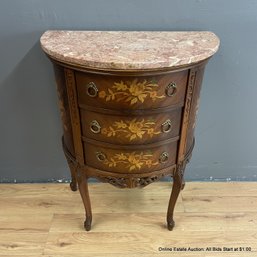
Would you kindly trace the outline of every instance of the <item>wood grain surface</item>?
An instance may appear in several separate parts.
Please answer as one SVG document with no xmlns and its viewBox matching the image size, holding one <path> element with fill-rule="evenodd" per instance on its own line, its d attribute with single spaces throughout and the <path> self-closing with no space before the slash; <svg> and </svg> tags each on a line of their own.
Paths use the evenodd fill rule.
<svg viewBox="0 0 257 257">
<path fill-rule="evenodd" d="M 110 76 L 110 74 L 103 75 L 77 72 L 75 73 L 79 103 L 91 106 L 104 108 L 121 110 L 126 109 L 149 109 L 159 108 L 167 106 L 175 106 L 184 102 L 184 96 L 186 88 L 188 75 L 188 70 L 176 72 L 170 72 L 170 74 L 164 75 L 154 75 L 153 71 L 151 76 L 144 76 L 144 73 L 139 71 L 136 76 L 132 77 L 120 76 Z M 171 96 L 166 96 L 166 91 L 169 84 L 174 83 L 176 84 L 176 89 Z M 90 92 L 90 84 L 93 88 Z"/>
</svg>

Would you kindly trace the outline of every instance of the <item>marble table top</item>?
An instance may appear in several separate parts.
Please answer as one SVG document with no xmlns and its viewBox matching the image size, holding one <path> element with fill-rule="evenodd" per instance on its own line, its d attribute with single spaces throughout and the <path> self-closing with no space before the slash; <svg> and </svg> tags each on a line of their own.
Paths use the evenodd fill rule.
<svg viewBox="0 0 257 257">
<path fill-rule="evenodd" d="M 172 68 L 195 63 L 206 59 L 214 54 L 218 50 L 219 44 L 219 39 L 214 33 L 206 31 L 172 32 L 174 31 L 135 31 L 131 32 L 125 31 L 68 31 L 54 30 L 52 31 L 46 31 L 42 36 L 40 40 L 42 49 L 52 58 L 62 62 L 94 69 L 124 70 L 153 69 Z"/>
</svg>

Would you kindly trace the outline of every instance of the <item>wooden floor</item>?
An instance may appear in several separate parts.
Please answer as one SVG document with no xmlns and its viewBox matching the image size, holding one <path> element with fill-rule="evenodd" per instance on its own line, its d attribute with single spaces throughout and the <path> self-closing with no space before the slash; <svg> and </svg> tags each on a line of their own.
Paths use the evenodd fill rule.
<svg viewBox="0 0 257 257">
<path fill-rule="evenodd" d="M 96 183 L 90 184 L 90 190 L 93 214 L 92 232 L 85 232 L 83 228 L 84 210 L 79 193 L 70 191 L 68 184 L 0 184 L 0 257 L 9 256 L 55 257 L 68 256 L 77 257 L 94 256 L 98 257 L 111 256 L 120 257 L 137 256 L 141 257 L 160 256 L 257 256 L 257 183 L 251 182 L 226 182 L 222 183 L 214 182 L 201 183 L 192 182 L 187 184 L 178 201 L 175 214 L 176 228 L 171 232 L 166 229 L 165 216 L 171 188 L 171 184 L 167 182 L 160 182 L 148 186 L 143 189 L 117 189 L 111 185 Z M 206 251 L 206 247 L 224 248 L 239 248 L 233 252 L 223 251 Z M 174 247 L 185 247 L 188 251 L 159 251 L 160 247 L 174 249 Z M 195 247 L 204 248 L 204 251 L 193 251 Z M 251 252 L 245 251 L 251 248 Z"/>
</svg>

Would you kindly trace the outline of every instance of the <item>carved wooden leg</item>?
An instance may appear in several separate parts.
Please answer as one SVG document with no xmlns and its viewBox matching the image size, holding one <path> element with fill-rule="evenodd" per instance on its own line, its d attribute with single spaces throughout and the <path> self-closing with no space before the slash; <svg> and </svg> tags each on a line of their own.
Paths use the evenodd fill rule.
<svg viewBox="0 0 257 257">
<path fill-rule="evenodd" d="M 86 219 L 84 223 L 84 227 L 86 231 L 90 231 L 91 230 L 92 216 L 91 206 L 90 201 L 88 187 L 88 179 L 84 173 L 85 172 L 82 172 L 78 171 L 78 183 L 79 189 L 83 202 L 85 209 L 86 215 Z"/>
<path fill-rule="evenodd" d="M 71 175 L 71 180 L 70 187 L 72 191 L 77 191 L 77 170 L 78 166 L 74 158 L 70 153 L 67 148 L 64 142 L 64 138 L 62 135 L 62 145 L 65 156 L 68 163 Z"/>
<path fill-rule="evenodd" d="M 70 187 L 72 191 L 77 191 L 77 180 L 76 175 L 77 169 L 77 165 L 75 165 L 72 161 L 67 158 L 69 167 L 71 174 L 71 180 Z"/>
<path fill-rule="evenodd" d="M 173 185 L 171 194 L 168 207 L 167 216 L 167 227 L 169 231 L 173 230 L 175 223 L 173 217 L 175 205 L 180 192 L 182 188 L 183 175 L 184 169 L 185 168 L 184 165 L 179 165 L 175 174 L 173 178 Z"/>
</svg>

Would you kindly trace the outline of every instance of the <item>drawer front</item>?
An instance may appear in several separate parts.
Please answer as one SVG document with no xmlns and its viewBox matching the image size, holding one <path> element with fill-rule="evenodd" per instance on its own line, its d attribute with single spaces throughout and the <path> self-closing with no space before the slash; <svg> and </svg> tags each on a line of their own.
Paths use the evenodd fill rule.
<svg viewBox="0 0 257 257">
<path fill-rule="evenodd" d="M 162 169 L 170 166 L 175 164 L 177 147 L 177 141 L 170 143 L 166 144 L 156 147 L 148 147 L 137 149 L 135 146 L 134 149 L 122 148 L 109 147 L 105 146 L 96 145 L 88 142 L 84 143 L 86 165 L 102 170 L 120 173 L 140 173 L 149 172 Z"/>
<path fill-rule="evenodd" d="M 112 115 L 102 114 L 85 110 L 81 110 L 82 128 L 82 135 L 89 138 L 111 143 L 126 144 L 141 144 L 150 143 L 179 136 L 182 111 L 181 108 L 167 113 L 152 115 L 127 116 L 119 115 Z"/>
<path fill-rule="evenodd" d="M 147 76 L 121 76 L 97 75 L 88 73 L 76 72 L 76 79 L 78 94 L 78 98 L 79 104 L 112 109 L 140 109 L 157 108 L 178 105 L 183 105 L 188 74 L 188 70 L 179 72 L 171 73 L 165 75 Z"/>
</svg>

